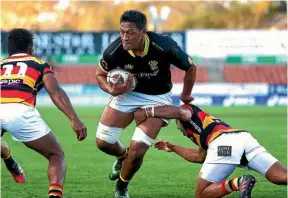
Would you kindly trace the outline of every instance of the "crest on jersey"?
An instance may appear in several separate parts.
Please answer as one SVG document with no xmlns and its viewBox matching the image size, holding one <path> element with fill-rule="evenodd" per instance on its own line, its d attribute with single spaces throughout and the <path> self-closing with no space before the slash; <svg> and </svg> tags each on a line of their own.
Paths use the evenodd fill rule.
<svg viewBox="0 0 288 198">
<path fill-rule="evenodd" d="M 154 71 L 158 69 L 158 62 L 154 60 L 153 60 L 149 61 L 148 65 L 149 64 L 152 71 Z"/>
<path fill-rule="evenodd" d="M 130 64 L 128 64 L 123 67 L 127 70 L 133 70 L 134 68 L 134 66 Z"/>
</svg>

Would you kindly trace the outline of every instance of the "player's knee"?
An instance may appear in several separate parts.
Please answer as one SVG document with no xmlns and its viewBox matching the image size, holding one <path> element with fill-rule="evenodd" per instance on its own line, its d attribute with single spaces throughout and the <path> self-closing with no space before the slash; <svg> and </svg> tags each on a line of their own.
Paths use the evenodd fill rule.
<svg viewBox="0 0 288 198">
<path fill-rule="evenodd" d="M 279 162 L 274 163 L 267 171 L 265 175 L 267 179 L 268 180 L 273 183 L 277 185 L 287 185 L 287 168 L 285 167 L 278 161 Z"/>
<path fill-rule="evenodd" d="M 283 173 L 280 177 L 278 182 L 275 184 L 280 185 L 287 185 L 287 170 L 286 168 L 283 172 Z"/>
<path fill-rule="evenodd" d="M 105 150 L 111 146 L 111 144 L 106 142 L 107 141 L 101 140 L 103 139 L 96 138 L 96 144 L 97 148 L 101 150 L 102 151 L 107 151 Z"/>
<path fill-rule="evenodd" d="M 278 174 L 274 174 L 272 178 L 271 176 L 269 180 L 271 180 L 269 181 L 277 185 L 287 185 L 287 169 L 284 170 L 280 172 L 282 173 Z"/>
<path fill-rule="evenodd" d="M 122 131 L 122 128 L 113 127 L 105 126 L 100 121 L 97 128 L 96 137 L 96 144 L 99 149 L 103 149 L 112 144 L 113 144 L 117 142 Z"/>
<path fill-rule="evenodd" d="M 66 164 L 65 156 L 64 152 L 60 146 L 59 147 L 59 148 L 54 149 L 50 152 L 43 155 L 48 159 L 48 161 L 52 162 L 56 162 L 61 164 L 61 165 L 65 170 Z"/>
<path fill-rule="evenodd" d="M 134 134 L 132 138 L 133 141 L 144 144 L 144 146 L 146 149 L 147 151 L 147 147 L 151 147 L 153 144 L 155 140 L 155 139 L 152 138 L 147 135 L 141 128 L 137 127 L 136 128 L 134 132 Z M 138 147 L 140 145 L 139 143 Z"/>
<path fill-rule="evenodd" d="M 57 156 L 59 159 L 64 161 L 65 159 L 65 154 L 62 148 L 60 146 L 59 148 L 55 150 L 55 151 L 50 154 L 53 156 Z"/>
</svg>

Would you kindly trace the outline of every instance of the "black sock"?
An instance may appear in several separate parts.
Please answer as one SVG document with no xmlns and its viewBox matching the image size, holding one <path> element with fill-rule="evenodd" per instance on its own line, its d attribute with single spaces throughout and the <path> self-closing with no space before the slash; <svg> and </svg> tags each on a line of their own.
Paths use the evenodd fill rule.
<svg viewBox="0 0 288 198">
<path fill-rule="evenodd" d="M 59 196 L 55 196 L 51 195 L 51 196 L 48 197 L 50 198 L 62 198 Z"/>
<path fill-rule="evenodd" d="M 13 170 L 14 166 L 14 165 L 16 162 L 11 156 L 7 159 L 5 159 L 3 160 L 8 170 Z"/>
<path fill-rule="evenodd" d="M 122 181 L 121 176 L 117 181 L 116 187 L 118 188 L 116 189 L 123 190 L 127 189 L 129 182 L 128 180 L 128 182 Z"/>
</svg>

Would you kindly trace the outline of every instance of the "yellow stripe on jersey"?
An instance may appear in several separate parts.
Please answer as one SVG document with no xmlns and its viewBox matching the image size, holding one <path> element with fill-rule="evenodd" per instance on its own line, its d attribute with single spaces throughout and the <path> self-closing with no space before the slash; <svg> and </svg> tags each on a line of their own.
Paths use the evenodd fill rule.
<svg viewBox="0 0 288 198">
<path fill-rule="evenodd" d="M 16 74 L 13 74 L 9 76 L 0 76 L 0 80 L 5 79 L 22 79 L 24 84 L 25 84 L 32 88 L 33 90 L 36 82 L 33 78 L 32 78 L 28 76 L 20 77 L 20 76 Z"/>
<path fill-rule="evenodd" d="M 8 59 L 10 58 L 5 59 L 0 62 L 2 64 L 10 62 L 21 61 L 27 61 L 31 60 L 39 64 L 44 64 L 45 62 L 38 59 L 39 58 L 29 56 L 28 57 L 14 58 Z"/>
<path fill-rule="evenodd" d="M 29 106 L 33 107 L 35 106 L 29 103 L 24 101 L 23 99 L 19 98 L 0 98 L 0 103 L 3 103 L 1 104 L 6 103 L 20 103 L 25 104 Z"/>
<path fill-rule="evenodd" d="M 191 135 L 195 138 L 197 145 L 201 147 L 200 137 L 201 136 L 194 133 Z"/>
<path fill-rule="evenodd" d="M 105 71 L 101 65 L 101 64 L 100 62 L 99 66 L 102 71 L 106 73 L 108 73 L 106 70 Z"/>
<path fill-rule="evenodd" d="M 148 35 L 145 35 L 145 45 L 142 57 L 143 57 L 147 55 L 149 50 L 150 40 Z M 132 50 L 128 50 L 128 52 L 132 57 L 136 57 L 133 51 Z"/>
<path fill-rule="evenodd" d="M 203 121 L 203 129 L 204 129 L 210 124 L 214 122 L 213 118 L 215 117 L 211 116 L 208 115 L 208 117 L 207 115 Z"/>
<path fill-rule="evenodd" d="M 35 57 L 32 57 L 32 60 L 39 64 L 44 64 L 45 62 Z"/>
<path fill-rule="evenodd" d="M 208 144 L 209 144 L 216 138 L 221 134 L 223 133 L 227 133 L 240 132 L 245 130 L 237 129 L 227 129 L 225 130 L 221 130 L 214 132 L 213 133 L 210 138 L 209 137 Z"/>
</svg>

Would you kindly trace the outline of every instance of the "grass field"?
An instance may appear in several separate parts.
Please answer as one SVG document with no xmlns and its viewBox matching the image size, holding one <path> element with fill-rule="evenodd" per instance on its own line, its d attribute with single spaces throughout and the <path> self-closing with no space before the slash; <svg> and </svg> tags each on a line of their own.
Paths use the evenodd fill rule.
<svg viewBox="0 0 288 198">
<path fill-rule="evenodd" d="M 88 129 L 88 138 L 83 142 L 77 142 L 75 136 L 70 127 L 70 123 L 63 114 L 54 108 L 40 108 L 39 110 L 45 120 L 54 132 L 64 149 L 68 165 L 67 175 L 64 190 L 65 198 L 111 198 L 114 194 L 114 187 L 115 183 L 108 180 L 108 175 L 115 158 L 106 155 L 98 150 L 95 145 L 95 130 L 103 108 L 92 107 L 90 108 L 78 108 L 77 111 Z M 129 191 L 132 198 L 190 198 L 194 197 L 195 185 L 200 165 L 187 162 L 174 154 L 160 151 L 151 148 L 145 157 L 145 161 L 141 169 L 136 175 L 130 185 Z M 215 116 L 223 119 L 235 128 L 244 128 L 251 132 L 256 139 L 269 151 L 285 165 L 287 161 L 286 108 L 282 107 L 235 107 L 231 108 L 213 107 L 207 107 L 206 110 Z M 12 154 L 23 167 L 26 174 L 27 183 L 23 185 L 14 183 L 4 166 L 2 161 L 1 178 L 2 182 L 1 189 L 2 198 L 47 198 L 48 180 L 46 174 L 47 162 L 42 156 L 28 149 L 22 144 L 11 140 L 10 135 L 5 133 L 4 138 L 8 143 L 12 151 Z M 248 171 L 255 175 L 257 180 L 257 184 L 253 192 L 253 197 L 262 198 L 282 198 L 287 197 L 287 188 L 278 186 L 271 184 L 264 178 L 257 173 Z M 177 130 L 174 121 L 168 127 L 163 128 L 158 138 L 170 140 L 171 142 L 180 144 L 189 147 L 196 147 Z M 121 137 L 122 142 L 127 145 L 132 135 L 135 124 L 133 124 L 124 131 Z M 244 174 L 245 170 L 237 169 L 232 176 L 238 176 Z M 234 193 L 228 197 L 238 197 L 238 193 Z"/>
</svg>

